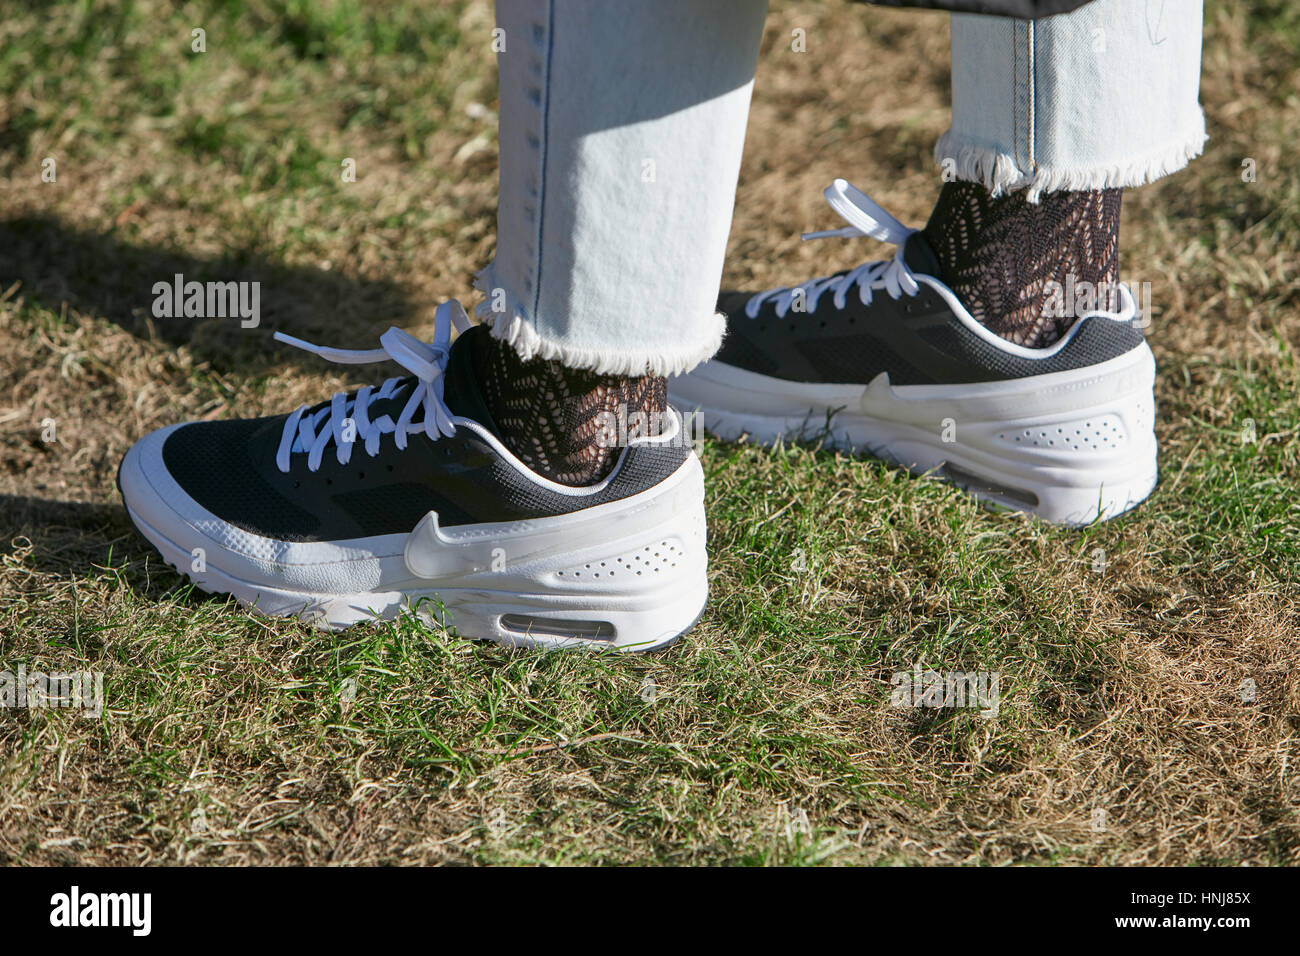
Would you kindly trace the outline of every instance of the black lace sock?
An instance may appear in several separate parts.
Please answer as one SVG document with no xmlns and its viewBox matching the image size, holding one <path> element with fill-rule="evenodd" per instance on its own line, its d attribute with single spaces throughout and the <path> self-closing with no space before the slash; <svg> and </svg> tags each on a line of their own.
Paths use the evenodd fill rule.
<svg viewBox="0 0 1300 956">
<path fill-rule="evenodd" d="M 992 198 L 982 185 L 963 181 L 945 182 L 923 234 L 939 261 L 942 279 L 956 294 L 974 317 L 991 331 L 1012 342 L 1029 347 L 1045 347 L 1060 338 L 1073 323 L 1080 301 L 1094 308 L 1114 309 L 1113 299 L 1118 273 L 1118 239 L 1122 189 L 1044 192 L 1037 204 L 1026 203 L 1023 192 Z M 1097 298 L 1088 304 L 1089 287 Z"/>
<path fill-rule="evenodd" d="M 620 450 L 611 439 L 609 416 L 636 423 L 638 413 L 645 413 L 643 421 L 660 422 L 667 408 L 666 379 L 658 376 L 615 376 L 568 368 L 553 360 L 522 360 L 510 345 L 485 334 L 476 337 L 471 361 L 483 400 L 492 415 L 501 441 L 531 469 L 555 482 L 578 487 L 599 481 L 610 471 Z"/>
</svg>

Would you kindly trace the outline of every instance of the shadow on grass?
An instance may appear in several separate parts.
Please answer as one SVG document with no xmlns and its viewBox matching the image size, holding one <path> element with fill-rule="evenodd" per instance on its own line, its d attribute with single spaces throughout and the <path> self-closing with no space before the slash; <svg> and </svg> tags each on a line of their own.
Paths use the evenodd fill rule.
<svg viewBox="0 0 1300 956">
<path fill-rule="evenodd" d="M 134 592 L 145 598 L 156 599 L 187 584 L 186 580 L 165 563 L 149 543 L 135 528 L 121 502 L 99 503 L 45 499 L 28 496 L 0 494 L 0 526 L 7 530 L 4 539 L 0 541 L 0 553 L 18 562 L 27 570 L 69 579 L 84 579 L 93 568 L 111 568 L 122 573 Z M 196 603 L 208 598 L 197 591 L 190 599 Z"/>
<path fill-rule="evenodd" d="M 375 347 L 378 332 L 390 325 L 409 326 L 416 311 L 405 289 L 393 282 L 364 280 L 326 269 L 285 265 L 249 249 L 232 249 L 220 256 L 207 258 L 160 247 L 129 243 L 111 232 L 82 232 L 47 216 L 0 219 L 0 292 L 19 282 L 18 296 L 58 315 L 65 308 L 108 320 L 137 336 L 190 347 L 196 358 L 219 370 L 255 376 L 288 361 L 319 369 L 324 363 L 295 348 L 272 342 L 274 330 L 339 347 Z M 244 329 L 239 318 L 154 318 L 154 283 L 172 282 L 178 273 L 187 281 L 259 282 L 259 325 Z"/>
</svg>

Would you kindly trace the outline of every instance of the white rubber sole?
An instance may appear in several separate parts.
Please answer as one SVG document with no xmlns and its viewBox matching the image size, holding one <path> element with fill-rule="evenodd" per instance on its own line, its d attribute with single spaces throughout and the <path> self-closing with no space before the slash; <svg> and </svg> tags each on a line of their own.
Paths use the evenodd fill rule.
<svg viewBox="0 0 1300 956">
<path fill-rule="evenodd" d="M 119 481 L 130 518 L 166 561 L 206 592 L 230 595 L 262 615 L 295 617 L 313 625 L 336 629 L 367 621 L 390 620 L 408 611 L 468 638 L 539 649 L 577 648 L 646 651 L 666 647 L 690 629 L 704 610 L 708 594 L 702 469 L 694 455 L 663 483 L 636 496 L 553 518 L 438 529 L 436 515 L 430 515 L 410 533 L 334 542 L 292 543 L 257 537 L 216 519 L 181 491 L 162 466 L 160 450 L 169 428 L 134 445 L 123 461 Z"/>
<path fill-rule="evenodd" d="M 990 505 L 1027 512 L 1053 523 L 1079 525 L 1115 517 L 1147 498 L 1157 480 L 1157 445 L 1154 433 L 1154 358 L 1145 343 L 1129 353 L 1088 368 L 1004 381 L 946 386 L 892 386 L 883 372 L 869 385 L 815 385 L 779 380 L 713 361 L 669 382 L 671 400 L 685 411 L 701 414 L 704 427 L 725 440 L 749 439 L 764 444 L 786 439 L 828 438 L 830 446 L 851 452 L 866 452 L 921 474 L 930 474 L 951 481 Z"/>
</svg>

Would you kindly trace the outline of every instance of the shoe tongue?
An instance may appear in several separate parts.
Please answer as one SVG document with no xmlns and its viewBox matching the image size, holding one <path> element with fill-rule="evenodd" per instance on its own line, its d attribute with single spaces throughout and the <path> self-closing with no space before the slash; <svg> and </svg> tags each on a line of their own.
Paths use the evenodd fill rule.
<svg viewBox="0 0 1300 956">
<path fill-rule="evenodd" d="M 472 361 L 475 339 L 489 334 L 487 327 L 473 326 L 458 336 L 451 347 L 446 366 L 442 374 L 444 402 L 453 415 L 473 419 L 496 433 L 496 428 L 479 389 Z M 413 375 L 400 380 L 390 398 L 372 398 L 367 409 L 370 419 L 375 420 L 386 414 L 397 421 L 418 382 Z M 418 415 L 413 424 L 421 424 L 424 416 Z"/>
<path fill-rule="evenodd" d="M 398 380 L 389 398 L 378 398 L 373 396 L 379 390 L 379 386 L 372 386 L 372 398 L 367 405 L 367 418 L 371 421 L 375 421 L 387 415 L 396 423 L 404 409 L 413 389 L 418 383 L 414 375 Z M 328 412 L 332 405 L 332 400 L 325 400 L 309 408 L 304 414 L 305 419 L 313 419 L 323 411 Z M 350 415 L 355 414 L 355 400 L 360 390 L 359 387 L 346 394 L 346 407 Z M 302 444 L 301 437 L 296 437 L 291 447 L 292 453 L 299 453 L 307 450 Z M 321 422 L 321 427 L 327 427 L 328 416 Z M 416 425 L 422 424 L 422 417 L 411 424 Z"/>
<path fill-rule="evenodd" d="M 480 391 L 474 369 L 473 356 L 476 341 L 490 334 L 489 328 L 481 325 L 475 325 L 460 334 L 452 345 L 444 374 L 444 402 L 454 416 L 472 419 L 499 436 L 499 431 Z"/>
<path fill-rule="evenodd" d="M 399 419 L 413 391 L 418 385 L 417 379 L 412 375 L 399 380 L 389 398 L 373 398 L 374 392 L 378 391 L 378 387 L 372 387 L 372 397 L 367 406 L 367 417 L 372 421 L 377 420 L 387 415 L 395 422 Z M 418 419 L 411 424 L 420 424 L 424 416 L 420 415 Z"/>
<path fill-rule="evenodd" d="M 932 249 L 919 231 L 911 234 L 905 241 L 903 249 L 903 259 L 905 263 L 912 271 L 936 278 L 942 279 L 940 265 Z"/>
<path fill-rule="evenodd" d="M 486 328 L 475 325 L 459 336 L 452 346 L 444 373 L 444 402 L 453 415 L 474 419 L 497 435 L 498 431 L 484 402 L 475 377 L 471 358 L 474 340 L 477 336 L 490 334 Z M 372 387 L 372 395 L 367 407 L 367 418 L 374 422 L 387 415 L 394 422 L 398 421 L 418 381 L 413 375 L 399 380 L 388 398 L 376 397 L 378 386 Z M 309 409 L 306 415 L 310 417 L 330 407 L 330 401 L 326 400 Z M 348 394 L 349 410 L 353 409 L 358 389 Z M 423 424 L 423 414 L 418 414 L 411 424 L 416 427 Z M 303 451 L 299 440 L 294 441 L 293 452 Z"/>
</svg>

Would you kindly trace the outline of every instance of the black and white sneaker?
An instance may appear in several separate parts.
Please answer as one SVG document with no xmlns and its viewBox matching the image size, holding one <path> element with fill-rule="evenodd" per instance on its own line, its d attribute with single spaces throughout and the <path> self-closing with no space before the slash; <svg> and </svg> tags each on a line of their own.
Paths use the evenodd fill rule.
<svg viewBox="0 0 1300 956">
<path fill-rule="evenodd" d="M 727 336 L 717 358 L 668 383 L 672 400 L 685 410 L 699 409 L 704 426 L 725 439 L 748 437 L 759 442 L 827 435 L 834 447 L 871 453 L 914 470 L 947 478 L 987 502 L 1032 513 L 1053 523 L 1082 524 L 1120 514 L 1144 499 L 1156 484 L 1157 468 L 1153 389 L 1155 365 L 1132 293 L 1119 285 L 1117 311 L 1085 311 L 1062 339 L 1047 348 L 1024 348 L 991 333 L 972 317 L 950 289 L 935 276 L 938 266 L 923 239 L 846 182 L 837 179 L 825 196 L 849 227 L 804 236 L 870 236 L 899 246 L 895 257 L 790 287 L 757 293 L 723 293 L 718 308 L 728 316 Z"/>
<path fill-rule="evenodd" d="M 657 435 L 627 441 L 612 472 L 600 483 L 579 489 L 554 483 L 530 470 L 498 441 L 475 384 L 468 348 L 470 337 L 488 332 L 470 325 L 458 302 L 439 306 L 432 344 L 394 328 L 382 335 L 380 349 L 357 352 L 316 347 L 282 335 L 277 337 L 337 363 L 394 361 L 412 373 L 277 417 L 182 424 L 155 431 L 131 447 L 120 466 L 118 482 L 131 519 L 168 562 L 209 592 L 227 593 L 266 614 L 296 616 L 333 627 L 393 616 L 405 607 L 427 615 L 442 613 L 461 636 L 535 647 L 588 646 L 646 651 L 667 645 L 691 627 L 704 608 L 707 592 L 702 470 L 675 411 Z M 451 344 L 453 325 L 463 333 Z"/>
</svg>

